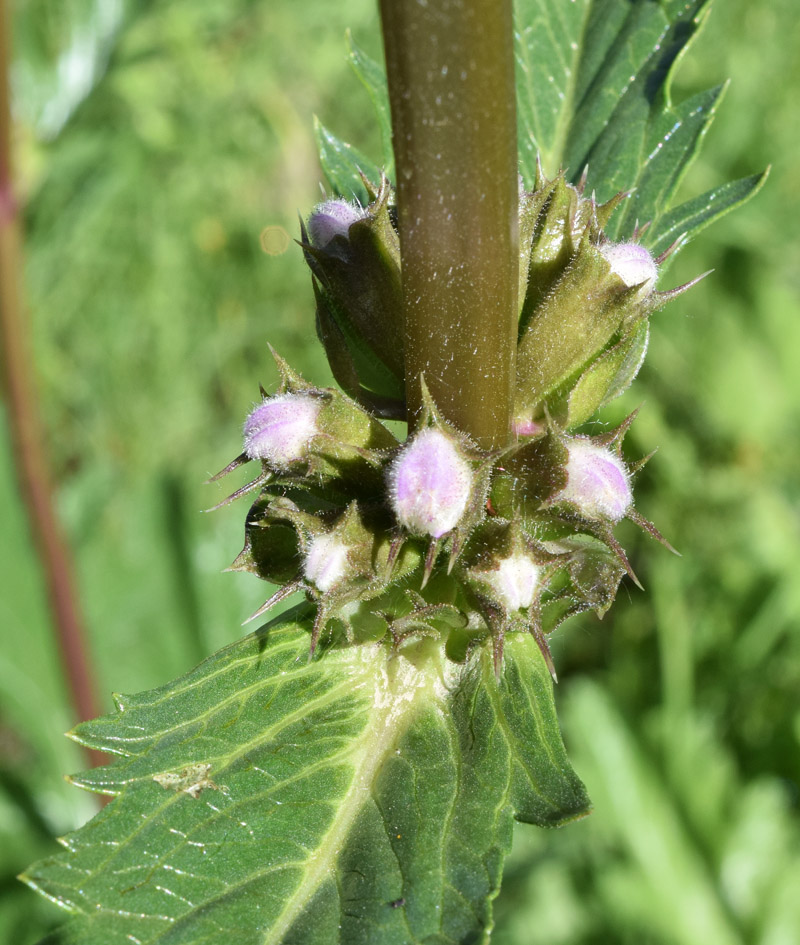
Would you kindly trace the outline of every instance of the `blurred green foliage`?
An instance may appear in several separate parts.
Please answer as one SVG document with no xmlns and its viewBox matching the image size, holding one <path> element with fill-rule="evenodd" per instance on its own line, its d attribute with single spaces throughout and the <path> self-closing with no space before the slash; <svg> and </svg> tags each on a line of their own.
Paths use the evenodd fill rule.
<svg viewBox="0 0 800 945">
<path fill-rule="evenodd" d="M 103 709 L 111 708 L 110 691 L 137 691 L 167 681 L 242 632 L 238 623 L 265 598 L 265 587 L 246 575 L 219 573 L 241 547 L 240 512 L 198 513 L 225 493 L 201 482 L 239 452 L 239 421 L 273 376 L 267 340 L 311 379 L 325 383 L 330 375 L 313 337 L 313 303 L 296 237 L 298 209 L 305 214 L 321 192 L 311 123 L 314 112 L 368 154 L 380 155 L 369 99 L 346 65 L 345 27 L 374 56 L 380 49 L 372 1 L 122 0 L 16 0 L 15 19 L 19 178 L 26 204 L 26 288 L 59 507 L 73 544 Z M 554 641 L 566 743 L 597 807 L 590 819 L 554 833 L 520 827 L 498 905 L 497 945 L 729 945 L 794 945 L 800 938 L 800 580 L 800 383 L 794 362 L 800 347 L 798 209 L 800 128 L 793 113 L 800 84 L 800 26 L 792 0 L 722 0 L 678 73 L 677 98 L 732 76 L 732 87 L 683 192 L 688 197 L 774 162 L 773 177 L 755 202 L 710 229 L 679 255 L 662 288 L 714 267 L 714 274 L 655 320 L 648 362 L 633 388 L 605 419 L 609 422 L 644 402 L 628 442 L 631 453 L 660 449 L 637 482 L 637 505 L 684 554 L 678 560 L 630 530 L 633 563 L 648 591 L 623 593 L 603 624 L 586 615 L 566 625 Z M 30 945 L 60 918 L 57 910 L 14 882 L 14 874 L 92 813 L 92 800 L 61 780 L 84 761 L 62 734 L 73 722 L 3 435 L 0 441 L 0 481 L 3 656 L 0 662 L 0 943 Z M 92 66 L 82 86 L 75 76 L 76 50 Z"/>
</svg>

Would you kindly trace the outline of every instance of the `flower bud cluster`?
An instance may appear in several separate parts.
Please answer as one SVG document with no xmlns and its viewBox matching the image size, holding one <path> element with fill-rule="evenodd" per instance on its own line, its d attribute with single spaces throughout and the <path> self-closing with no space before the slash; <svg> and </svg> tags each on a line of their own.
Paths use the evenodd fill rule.
<svg viewBox="0 0 800 945">
<path fill-rule="evenodd" d="M 640 368 L 647 345 L 649 316 L 695 282 L 667 291 L 656 291 L 660 264 L 671 250 L 656 259 L 642 242 L 647 227 L 637 228 L 629 241 L 611 242 L 603 231 L 627 195 L 621 192 L 602 205 L 584 195 L 583 184 L 569 185 L 563 173 L 550 180 L 540 173 L 532 191 L 526 191 L 521 180 L 519 198 L 520 276 L 515 427 L 521 431 L 538 429 L 549 415 L 564 431 L 576 428 L 627 388 Z M 377 188 L 365 181 L 371 202 L 364 209 L 340 198 L 326 200 L 313 210 L 302 233 L 306 260 L 312 272 L 317 308 L 317 327 L 336 379 L 347 393 L 378 416 L 401 419 L 405 413 L 402 293 L 399 245 L 392 188 L 384 178 Z"/>
<path fill-rule="evenodd" d="M 313 388 L 277 358 L 282 380 L 279 391 L 257 403 L 244 424 L 244 451 L 230 467 L 250 461 L 261 464 L 261 475 L 233 496 L 259 489 L 247 518 L 244 549 L 232 566 L 283 586 L 253 616 L 257 616 L 294 591 L 303 591 L 316 606 L 311 645 L 343 626 L 347 638 L 358 639 L 364 605 L 388 638 L 398 645 L 415 634 L 491 636 L 497 672 L 501 672 L 505 634 L 518 630 L 532 633 L 555 676 L 546 636 L 567 615 L 590 607 L 601 613 L 611 603 L 621 576 L 631 566 L 613 535 L 614 526 L 627 516 L 657 534 L 632 508 L 631 473 L 621 455 L 621 442 L 629 422 L 601 437 L 576 436 L 545 426 L 521 436 L 515 446 L 501 454 L 484 453 L 443 420 L 425 389 L 425 409 L 409 439 L 400 444 L 382 423 L 345 395 L 331 389 Z"/>
<path fill-rule="evenodd" d="M 575 431 L 632 382 L 647 349 L 649 315 L 688 285 L 669 292 L 656 291 L 660 263 L 640 241 L 646 230 L 637 228 L 628 241 L 612 242 L 603 233 L 623 193 L 600 205 L 560 175 L 549 181 L 540 174 L 531 192 L 519 186 L 520 296 L 513 446 L 497 454 L 483 452 L 442 418 L 425 390 L 423 412 L 401 444 L 380 420 L 406 418 L 400 251 L 393 191 L 386 178 L 375 188 L 365 180 L 369 199 L 364 207 L 336 197 L 319 203 L 302 227 L 301 245 L 311 271 L 317 309 L 317 329 L 342 392 L 310 386 L 279 359 L 279 391 L 257 403 L 245 421 L 243 451 L 220 475 L 246 462 L 260 463 L 260 474 L 229 498 L 259 490 L 246 522 L 245 547 L 233 566 L 283 586 L 256 614 L 298 589 L 317 606 L 311 645 L 343 628 L 347 640 L 387 637 L 397 645 L 418 633 L 457 636 L 466 649 L 490 635 L 499 672 L 506 632 L 530 631 L 554 673 L 546 637 L 567 615 L 590 608 L 601 614 L 611 605 L 623 574 L 637 579 L 613 530 L 626 517 L 666 544 L 634 507 L 632 481 L 638 467 L 623 460 L 622 441 L 633 417 L 611 433 L 585 436 Z"/>
</svg>

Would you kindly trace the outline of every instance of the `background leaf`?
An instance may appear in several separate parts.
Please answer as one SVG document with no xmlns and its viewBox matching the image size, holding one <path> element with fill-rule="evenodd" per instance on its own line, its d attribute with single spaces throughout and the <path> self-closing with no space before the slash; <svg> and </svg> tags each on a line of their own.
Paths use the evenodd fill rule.
<svg viewBox="0 0 800 945">
<path fill-rule="evenodd" d="M 484 941 L 491 926 L 491 906 L 509 847 L 513 817 L 551 827 L 584 815 L 589 807 L 583 787 L 570 768 L 559 734 L 549 673 L 531 636 L 509 639 L 505 677 L 497 683 L 490 653 L 478 652 L 463 666 L 448 662 L 438 641 L 427 641 L 395 655 L 383 645 L 333 650 L 308 663 L 309 627 L 291 622 L 267 627 L 211 657 L 186 677 L 148 694 L 118 698 L 118 714 L 81 725 L 75 737 L 121 757 L 111 765 L 74 779 L 78 785 L 121 796 L 86 826 L 63 840 L 69 852 L 30 868 L 26 881 L 77 915 L 65 941 L 87 945 L 114 945 L 131 939 L 224 945 L 233 933 L 240 945 L 297 941 L 312 945 L 340 941 L 403 945 L 435 941 Z"/>
<path fill-rule="evenodd" d="M 379 182 L 381 173 L 380 169 L 354 147 L 340 139 L 330 131 L 315 116 L 314 127 L 316 140 L 319 153 L 320 164 L 331 188 L 335 194 L 365 206 L 370 202 L 359 172 L 361 172 L 373 183 Z"/>
<path fill-rule="evenodd" d="M 348 39 L 350 47 L 350 63 L 370 96 L 374 107 L 380 130 L 382 147 L 382 171 L 391 181 L 395 177 L 390 108 L 385 72 L 382 65 L 369 57 L 354 41 L 352 35 L 348 30 Z"/>
<path fill-rule="evenodd" d="M 548 177 L 563 167 L 574 182 L 588 168 L 588 186 L 602 202 L 621 190 L 632 192 L 621 211 L 617 211 L 606 230 L 611 239 L 625 239 L 632 233 L 637 222 L 652 221 L 644 243 L 663 248 L 664 216 L 671 208 L 672 200 L 714 116 L 723 88 L 717 87 L 673 104 L 671 89 L 675 67 L 703 24 L 709 8 L 707 0 L 680 2 L 673 0 L 579 0 L 567 4 L 554 0 L 518 0 L 515 5 L 520 165 L 528 187 L 535 181 L 537 153 Z M 673 212 L 670 222 L 680 219 L 687 225 L 675 237 L 705 225 L 758 190 L 758 178 L 740 183 L 734 201 L 707 196 L 702 221 L 684 206 Z M 733 190 L 723 196 L 733 198 Z"/>
</svg>

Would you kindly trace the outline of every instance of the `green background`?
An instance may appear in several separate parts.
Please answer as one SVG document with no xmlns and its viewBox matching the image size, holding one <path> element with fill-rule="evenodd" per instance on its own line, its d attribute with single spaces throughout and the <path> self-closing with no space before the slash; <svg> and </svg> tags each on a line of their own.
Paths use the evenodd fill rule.
<svg viewBox="0 0 800 945">
<path fill-rule="evenodd" d="M 266 341 L 311 379 L 326 384 L 330 376 L 314 337 L 310 281 L 297 246 L 297 212 L 306 213 L 322 193 L 312 133 L 312 114 L 369 154 L 379 155 L 368 97 L 346 65 L 345 27 L 375 56 L 380 48 L 374 2 L 308 0 L 160 0 L 108 3 L 78 0 L 15 0 L 15 79 L 18 183 L 25 206 L 25 285 L 52 475 L 58 484 L 58 509 L 73 546 L 102 709 L 111 709 L 111 691 L 134 692 L 166 682 L 243 632 L 238 625 L 267 595 L 252 576 L 220 573 L 241 548 L 243 505 L 203 515 L 226 492 L 202 481 L 238 453 L 240 420 L 274 376 Z M 796 120 L 800 26 L 792 0 L 721 0 L 677 75 L 677 98 L 731 77 L 732 87 L 682 192 L 685 198 L 773 163 L 773 175 L 755 201 L 707 231 L 679 255 L 662 289 L 714 267 L 714 274 L 655 318 L 648 362 L 633 387 L 603 418 L 609 423 L 640 403 L 643 409 L 626 443 L 632 457 L 660 448 L 637 483 L 637 505 L 683 553 L 679 560 L 625 525 L 620 530 L 647 592 L 626 585 L 603 623 L 585 615 L 564 626 L 552 643 L 560 678 L 557 699 L 571 756 L 597 807 L 590 819 L 554 832 L 520 826 L 497 908 L 497 944 L 795 945 L 800 938 L 800 699 L 800 372 L 800 243 L 798 239 L 800 123 Z M 22 867 L 57 848 L 54 839 L 92 815 L 94 800 L 62 781 L 84 761 L 62 734 L 73 722 L 4 434 L 0 439 L 0 628 L 0 943 L 33 944 L 62 914 L 13 879 Z"/>
</svg>

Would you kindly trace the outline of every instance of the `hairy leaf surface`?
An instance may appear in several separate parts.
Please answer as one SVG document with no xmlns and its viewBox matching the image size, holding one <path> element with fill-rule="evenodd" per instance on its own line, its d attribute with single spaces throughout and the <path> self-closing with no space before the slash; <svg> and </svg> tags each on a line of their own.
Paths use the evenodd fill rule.
<svg viewBox="0 0 800 945">
<path fill-rule="evenodd" d="M 118 796 L 83 829 L 63 839 L 67 852 L 32 867 L 24 879 L 74 914 L 73 920 L 51 941 L 76 945 L 114 945 L 133 942 L 230 944 L 331 943 L 388 945 L 485 941 L 514 819 L 554 826 L 587 813 L 588 800 L 566 757 L 556 721 L 550 677 L 535 642 L 525 635 L 508 639 L 504 677 L 496 681 L 489 652 L 478 651 L 463 665 L 445 660 L 440 644 L 428 640 L 396 654 L 380 644 L 332 650 L 309 663 L 307 628 L 301 619 L 265 627 L 205 661 L 183 678 L 152 692 L 119 699 L 116 714 L 79 726 L 75 738 L 119 756 L 112 764 L 74 779 L 85 788 Z"/>
</svg>

